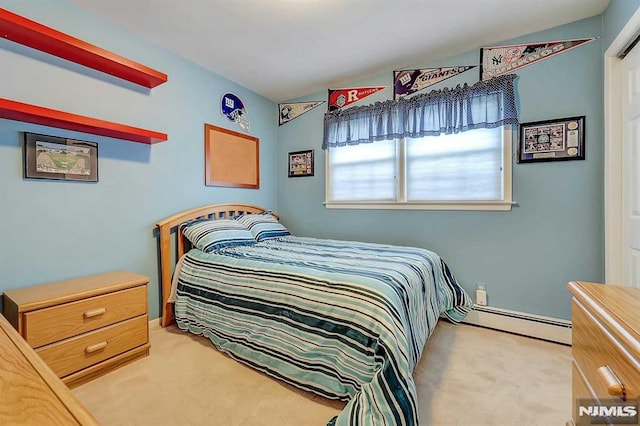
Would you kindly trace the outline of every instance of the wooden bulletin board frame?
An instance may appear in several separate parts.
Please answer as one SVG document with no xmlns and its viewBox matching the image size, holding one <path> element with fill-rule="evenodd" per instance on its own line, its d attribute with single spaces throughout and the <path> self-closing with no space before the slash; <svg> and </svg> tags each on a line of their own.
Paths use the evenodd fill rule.
<svg viewBox="0 0 640 426">
<path fill-rule="evenodd" d="M 205 182 L 206 186 L 238 187 L 243 188 L 259 189 L 260 185 L 259 158 L 259 139 L 255 137 L 205 123 Z"/>
</svg>

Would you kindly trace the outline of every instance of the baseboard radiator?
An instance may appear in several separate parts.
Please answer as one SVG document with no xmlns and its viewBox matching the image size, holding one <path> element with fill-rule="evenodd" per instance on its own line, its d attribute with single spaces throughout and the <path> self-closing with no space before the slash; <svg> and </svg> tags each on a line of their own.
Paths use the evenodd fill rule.
<svg viewBox="0 0 640 426">
<path fill-rule="evenodd" d="M 474 305 L 474 309 L 468 314 L 464 322 L 470 324 L 536 338 L 564 344 L 571 345 L 571 321 L 515 311 L 495 307 Z"/>
</svg>

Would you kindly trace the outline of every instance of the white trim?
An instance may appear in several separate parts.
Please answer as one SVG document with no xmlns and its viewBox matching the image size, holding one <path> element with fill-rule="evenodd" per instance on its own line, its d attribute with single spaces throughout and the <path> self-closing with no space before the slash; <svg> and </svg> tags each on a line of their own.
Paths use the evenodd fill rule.
<svg viewBox="0 0 640 426">
<path fill-rule="evenodd" d="M 407 203 L 407 187 L 406 152 L 406 140 L 403 138 L 398 141 L 398 150 L 396 158 L 396 163 L 397 173 L 400 178 L 397 183 L 398 193 L 396 203 Z"/>
<path fill-rule="evenodd" d="M 503 160 L 502 165 L 503 169 L 502 178 L 502 192 L 503 202 L 513 204 L 511 205 L 516 205 L 517 203 L 513 201 L 513 194 L 512 189 L 513 175 L 512 173 L 514 157 L 512 148 L 514 139 L 518 141 L 518 136 L 514 137 L 514 132 L 518 131 L 518 126 L 504 126 L 503 139 Z"/>
<path fill-rule="evenodd" d="M 604 160 L 605 168 L 604 184 L 605 226 L 605 283 L 622 283 L 622 237 L 621 233 L 622 203 L 622 181 L 621 170 L 622 154 L 621 150 L 622 116 L 620 96 L 621 78 L 621 60 L 617 58 L 618 54 L 640 29 L 640 9 L 638 9 L 619 33 L 604 54 L 604 80 L 605 156 Z"/>
<path fill-rule="evenodd" d="M 487 306 L 476 306 L 467 316 L 463 322 L 470 324 L 546 340 L 564 344 L 571 345 L 571 321 L 560 319 Z"/>
<path fill-rule="evenodd" d="M 605 283 L 621 282 L 621 246 L 622 242 L 621 225 L 622 196 L 621 191 L 622 184 L 621 175 L 621 148 L 620 144 L 621 132 L 621 109 L 619 100 L 620 88 L 620 60 L 614 56 L 605 56 L 604 85 L 605 106 L 604 104 L 605 132 L 604 159 L 605 168 L 604 185 L 605 267 Z"/>
<path fill-rule="evenodd" d="M 157 317 L 159 318 L 155 318 L 148 321 L 149 325 L 149 331 L 162 328 L 161 323 L 161 318 Z"/>
<path fill-rule="evenodd" d="M 475 305 L 473 310 L 469 313 L 463 322 L 470 324 L 498 330 L 505 331 L 530 337 L 542 339 L 563 344 L 571 345 L 571 321 L 525 313 L 487 306 L 481 306 Z M 162 329 L 160 322 L 160 318 L 155 318 L 148 321 L 150 331 Z"/>
<path fill-rule="evenodd" d="M 402 177 L 398 183 L 398 189 L 397 200 L 381 201 L 326 201 L 322 204 L 329 209 L 368 209 L 391 210 L 436 210 L 469 211 L 509 211 L 518 203 L 513 200 L 512 187 L 513 151 L 512 147 L 514 138 L 514 126 L 504 125 L 502 135 L 502 154 L 503 158 L 502 165 L 502 200 L 453 200 L 419 201 L 410 202 L 406 201 L 406 177 L 405 162 L 397 160 L 398 175 Z M 329 186 L 330 162 L 330 155 L 329 150 L 325 150 L 325 200 L 329 200 L 330 191 Z M 406 147 L 405 141 L 401 138 L 397 143 L 397 159 L 404 158 Z"/>
<path fill-rule="evenodd" d="M 448 201 L 446 202 L 397 203 L 345 202 L 328 202 L 324 203 L 325 207 L 331 209 L 378 209 L 401 210 L 464 210 L 487 211 L 510 211 L 512 207 L 517 202 L 505 201 Z"/>
</svg>

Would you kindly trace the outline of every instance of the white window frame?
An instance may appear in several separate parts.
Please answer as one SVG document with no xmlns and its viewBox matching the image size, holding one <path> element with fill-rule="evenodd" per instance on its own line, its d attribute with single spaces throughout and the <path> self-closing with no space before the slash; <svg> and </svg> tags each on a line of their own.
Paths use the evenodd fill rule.
<svg viewBox="0 0 640 426">
<path fill-rule="evenodd" d="M 329 183 L 330 163 L 330 149 L 325 149 L 325 207 L 331 209 L 388 209 L 411 210 L 456 210 L 479 211 L 509 211 L 515 203 L 512 198 L 512 144 L 514 131 L 512 125 L 505 125 L 503 129 L 503 200 L 489 201 L 450 200 L 429 202 L 429 201 L 412 202 L 405 199 L 405 178 L 404 161 L 400 161 L 399 168 L 398 196 L 397 200 L 384 202 L 378 201 L 347 201 L 343 202 L 329 201 L 330 189 Z M 399 158 L 404 155 L 405 144 L 404 140 L 399 140 Z"/>
</svg>

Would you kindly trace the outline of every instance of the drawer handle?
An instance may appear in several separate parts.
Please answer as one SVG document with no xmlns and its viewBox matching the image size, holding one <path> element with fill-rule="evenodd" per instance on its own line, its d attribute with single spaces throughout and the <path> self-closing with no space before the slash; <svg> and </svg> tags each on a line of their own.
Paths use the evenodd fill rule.
<svg viewBox="0 0 640 426">
<path fill-rule="evenodd" d="M 618 377 L 610 366 L 606 365 L 601 367 L 597 370 L 600 377 L 603 383 L 607 388 L 608 394 L 612 396 L 616 396 L 620 397 L 624 401 L 626 401 L 626 390 L 624 385 Z"/>
<path fill-rule="evenodd" d="M 108 343 L 107 341 L 103 341 L 86 347 L 85 350 L 86 353 L 89 354 L 102 350 L 106 348 Z"/>
<path fill-rule="evenodd" d="M 90 310 L 84 312 L 83 317 L 87 319 L 90 318 L 96 317 L 102 315 L 106 312 L 106 308 L 103 307 Z"/>
</svg>

